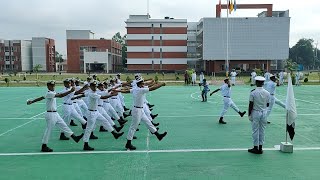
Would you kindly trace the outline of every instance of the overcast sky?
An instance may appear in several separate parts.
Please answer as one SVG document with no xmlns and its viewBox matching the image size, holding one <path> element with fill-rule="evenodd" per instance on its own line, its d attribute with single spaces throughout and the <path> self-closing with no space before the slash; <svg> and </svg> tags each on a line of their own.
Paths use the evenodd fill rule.
<svg viewBox="0 0 320 180">
<path fill-rule="evenodd" d="M 66 29 L 88 29 L 95 32 L 95 38 L 110 38 L 117 32 L 121 32 L 122 35 L 126 33 L 125 25 L 124 21 L 128 18 L 130 14 L 147 14 L 147 0 L 50 0 L 0 0 L 1 7 L 0 24 L 0 39 L 30 39 L 33 37 L 47 37 L 55 39 L 56 43 L 56 50 L 62 54 L 66 54 Z M 320 13 L 319 9 L 320 5 L 320 0 L 307 0 L 303 1 L 293 0 L 237 0 L 237 4 L 260 3 L 264 3 L 273 4 L 273 10 L 290 10 L 291 23 L 290 42 L 291 47 L 301 38 L 311 38 L 316 41 L 320 41 Z M 150 14 L 152 18 L 162 18 L 166 16 L 185 19 L 191 22 L 198 21 L 203 17 L 215 17 L 215 6 L 220 0 L 150 0 Z M 263 10 L 243 10 L 239 9 L 230 16 L 235 17 L 254 17 Z M 228 1 L 222 0 L 222 3 Z"/>
</svg>

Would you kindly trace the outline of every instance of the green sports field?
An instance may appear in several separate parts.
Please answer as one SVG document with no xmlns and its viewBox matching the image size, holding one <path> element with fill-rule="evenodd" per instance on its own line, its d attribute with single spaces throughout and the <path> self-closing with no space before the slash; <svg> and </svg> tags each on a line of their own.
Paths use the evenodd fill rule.
<svg viewBox="0 0 320 180">
<path fill-rule="evenodd" d="M 251 130 L 250 123 L 246 116 L 242 118 L 230 108 L 225 118 L 228 124 L 224 125 L 217 124 L 222 106 L 222 98 L 219 92 L 208 99 L 208 103 L 200 102 L 200 91 L 198 86 L 172 86 L 163 87 L 156 91 L 149 93 L 148 100 L 155 105 L 153 113 L 160 113 L 154 121 L 160 123 L 160 132 L 168 131 L 168 135 L 160 142 L 148 132 L 145 126 L 141 124 L 140 131 L 136 132 L 137 140 L 133 140 L 133 144 L 137 147 L 137 151 L 126 151 L 124 147 L 128 128 L 131 117 L 123 130 L 126 134 L 117 140 L 109 133 L 94 132 L 100 139 L 90 141 L 90 145 L 96 149 L 92 152 L 82 152 L 83 141 L 77 144 L 72 141 L 59 141 L 59 129 L 54 129 L 48 145 L 54 149 L 54 153 L 41 153 L 40 149 L 42 136 L 45 128 L 44 114 L 45 110 L 45 101 L 26 106 L 27 99 L 33 98 L 43 95 L 46 91 L 46 87 L 38 87 L 0 88 L 0 180 L 21 179 L 29 180 L 40 179 L 132 179 L 288 179 L 319 179 L 320 137 L 320 126 L 319 122 L 320 108 L 319 86 L 308 86 L 294 87 L 298 114 L 298 119 L 296 123 L 296 135 L 293 142 L 295 150 L 293 154 L 280 153 L 274 146 L 285 140 L 285 110 L 279 106 L 275 105 L 266 132 L 265 150 L 263 155 L 248 154 L 247 149 L 252 147 Z M 233 100 L 241 110 L 247 110 L 249 93 L 252 88 L 244 85 L 232 87 L 232 96 Z M 277 96 L 279 100 L 285 101 L 286 87 L 282 86 L 277 88 Z M 130 108 L 132 99 L 130 95 L 126 95 L 126 103 Z M 77 134 L 82 133 L 82 129 L 78 126 L 71 129 Z M 211 86 L 211 91 L 217 88 L 217 86 Z M 57 87 L 58 92 L 63 87 Z M 61 105 L 60 99 L 57 105 Z M 61 114 L 61 106 L 58 110 Z"/>
</svg>

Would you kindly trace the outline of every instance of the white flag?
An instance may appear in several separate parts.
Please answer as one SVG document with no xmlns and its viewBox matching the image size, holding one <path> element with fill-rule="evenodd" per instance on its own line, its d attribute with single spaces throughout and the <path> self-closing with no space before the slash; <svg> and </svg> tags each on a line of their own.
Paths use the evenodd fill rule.
<svg viewBox="0 0 320 180">
<path fill-rule="evenodd" d="M 297 118 L 297 113 L 295 101 L 293 88 L 292 83 L 292 81 L 290 73 L 288 73 L 288 81 L 287 94 L 286 101 L 287 119 L 287 130 L 290 136 L 291 140 L 293 139 L 295 133 L 294 130 L 295 126 L 295 122 Z"/>
</svg>

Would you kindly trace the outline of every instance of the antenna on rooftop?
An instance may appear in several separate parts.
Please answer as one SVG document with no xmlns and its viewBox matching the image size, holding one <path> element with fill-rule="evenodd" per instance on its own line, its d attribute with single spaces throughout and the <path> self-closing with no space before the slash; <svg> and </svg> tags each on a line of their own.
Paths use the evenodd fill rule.
<svg viewBox="0 0 320 180">
<path fill-rule="evenodd" d="M 149 0 L 147 0 L 147 15 L 149 19 Z"/>
</svg>

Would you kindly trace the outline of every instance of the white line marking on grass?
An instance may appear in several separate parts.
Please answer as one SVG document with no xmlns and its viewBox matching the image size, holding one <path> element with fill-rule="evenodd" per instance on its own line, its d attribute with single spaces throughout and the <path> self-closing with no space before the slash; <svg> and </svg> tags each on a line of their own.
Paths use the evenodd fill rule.
<svg viewBox="0 0 320 180">
<path fill-rule="evenodd" d="M 43 118 L 21 118 L 7 117 L 8 118 L 4 117 L 0 117 L 0 119 L 6 119 L 10 120 L 19 119 L 45 119 Z"/>
<path fill-rule="evenodd" d="M 177 116 L 173 116 L 175 115 L 169 116 L 165 116 L 159 115 L 158 118 L 178 118 L 193 117 L 220 117 L 220 115 L 218 114 L 214 115 L 193 115 Z M 320 114 L 298 114 L 298 116 L 320 116 Z M 272 116 L 285 116 L 286 114 L 284 113 L 282 114 L 272 114 Z M 237 117 L 240 115 L 225 115 L 225 117 Z"/>
<path fill-rule="evenodd" d="M 33 119 L 29 121 L 16 127 L 9 130 L 1 134 L 0 133 L 0 137 L 10 132 L 15 130 L 28 124 L 34 121 L 38 120 L 38 118 L 34 118 L 41 115 L 47 112 L 45 111 L 29 118 L 24 118 L 27 119 Z M 57 106 L 59 107 L 62 105 Z"/>
<path fill-rule="evenodd" d="M 320 105 L 320 103 L 313 102 L 300 99 L 295 98 L 295 100 L 296 100 L 308 103 L 313 104 Z M 279 96 L 286 97 L 286 96 L 278 94 Z"/>
<path fill-rule="evenodd" d="M 182 153 L 203 152 L 229 152 L 246 151 L 249 149 L 247 148 L 222 148 L 220 149 L 184 149 L 164 150 L 143 150 L 129 151 L 125 150 L 121 151 L 85 151 L 65 152 L 59 152 L 45 153 L 41 152 L 35 153 L 0 153 L 0 156 L 26 156 L 47 155 L 68 155 L 89 154 L 119 154 L 140 153 Z M 300 148 L 294 148 L 294 150 L 299 151 L 305 151 L 320 150 L 320 147 L 302 147 Z M 276 148 L 265 148 L 262 150 L 267 151 L 280 151 Z"/>
</svg>

